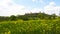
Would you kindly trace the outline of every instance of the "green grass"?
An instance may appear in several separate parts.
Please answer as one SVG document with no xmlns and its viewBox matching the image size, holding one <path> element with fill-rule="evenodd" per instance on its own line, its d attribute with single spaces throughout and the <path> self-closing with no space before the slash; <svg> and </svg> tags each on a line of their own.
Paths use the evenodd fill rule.
<svg viewBox="0 0 60 34">
<path fill-rule="evenodd" d="M 60 20 L 58 19 L 54 20 L 33 20 L 25 21 L 21 20 L 13 21 L 8 21 L 0 22 L 0 34 L 60 34 Z"/>
</svg>

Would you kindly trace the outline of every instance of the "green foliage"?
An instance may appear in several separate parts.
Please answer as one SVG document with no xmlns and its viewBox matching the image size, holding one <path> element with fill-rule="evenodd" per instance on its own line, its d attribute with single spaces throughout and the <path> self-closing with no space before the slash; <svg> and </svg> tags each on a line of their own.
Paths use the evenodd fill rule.
<svg viewBox="0 0 60 34">
<path fill-rule="evenodd" d="M 51 15 L 50 15 L 43 13 L 33 13 L 29 14 L 21 15 L 15 16 L 13 15 L 9 17 L 0 16 L 0 34 L 60 34 L 60 17 L 56 16 L 55 14 Z M 56 19 L 56 17 L 57 17 L 57 18 Z"/>
<path fill-rule="evenodd" d="M 12 21 L 13 20 L 17 20 L 16 16 L 12 15 L 11 17 L 10 15 L 10 20 Z"/>
<path fill-rule="evenodd" d="M 0 22 L 0 34 L 60 34 L 60 20 L 58 19 L 54 19 L 56 20 L 33 20 L 25 21 L 21 20 L 13 21 L 8 21 Z"/>
<path fill-rule="evenodd" d="M 57 16 L 54 14 L 50 15 L 43 13 L 32 13 L 30 14 L 20 15 L 16 16 L 12 15 L 9 17 L 0 16 L 0 21 L 6 21 L 10 20 L 8 21 L 12 20 L 10 21 L 19 20 L 20 19 L 25 21 L 28 20 L 33 20 L 44 19 L 56 19 Z"/>
</svg>

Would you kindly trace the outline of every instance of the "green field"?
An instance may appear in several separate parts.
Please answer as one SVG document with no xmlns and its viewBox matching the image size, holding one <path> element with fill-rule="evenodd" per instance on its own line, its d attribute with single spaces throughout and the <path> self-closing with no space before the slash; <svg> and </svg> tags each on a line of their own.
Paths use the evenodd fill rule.
<svg viewBox="0 0 60 34">
<path fill-rule="evenodd" d="M 8 21 L 0 22 L 0 34 L 60 34 L 60 20 L 56 19 L 54 20 L 33 20 L 25 21 L 21 20 L 13 21 Z"/>
<path fill-rule="evenodd" d="M 56 14 L 50 15 L 48 15 L 44 13 L 36 13 L 32 14 L 28 14 L 15 16 L 13 15 L 9 17 L 0 16 L 0 34 L 60 34 L 60 17 L 55 15 Z"/>
</svg>

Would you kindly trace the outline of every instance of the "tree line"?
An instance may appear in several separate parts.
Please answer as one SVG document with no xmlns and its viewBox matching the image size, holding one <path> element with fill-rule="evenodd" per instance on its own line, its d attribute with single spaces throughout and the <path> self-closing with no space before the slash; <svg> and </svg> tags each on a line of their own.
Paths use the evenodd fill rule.
<svg viewBox="0 0 60 34">
<path fill-rule="evenodd" d="M 58 16 L 54 14 L 50 15 L 43 13 L 29 13 L 31 14 L 20 15 L 14 16 L 16 15 L 12 15 L 9 17 L 10 16 L 6 17 L 4 16 L 0 16 L 0 21 L 10 21 L 21 20 L 32 20 L 43 19 L 54 19 Z"/>
</svg>

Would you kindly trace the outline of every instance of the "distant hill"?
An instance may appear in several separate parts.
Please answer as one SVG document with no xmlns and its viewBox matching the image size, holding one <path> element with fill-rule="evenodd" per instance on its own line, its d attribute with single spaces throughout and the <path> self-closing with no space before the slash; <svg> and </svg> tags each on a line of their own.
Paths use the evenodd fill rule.
<svg viewBox="0 0 60 34">
<path fill-rule="evenodd" d="M 43 13 L 28 13 L 30 14 L 21 15 L 17 16 L 17 18 L 25 20 L 27 20 L 34 19 L 32 20 L 41 19 L 55 19 L 57 16 L 54 14 L 50 15 Z"/>
<path fill-rule="evenodd" d="M 32 20 L 43 19 L 55 19 L 57 16 L 54 14 L 50 15 L 43 13 L 28 13 L 24 15 L 16 15 L 18 16 L 11 15 L 10 17 L 0 16 L 0 21 L 5 21 L 8 20 L 6 21 L 11 20 L 19 20 L 17 19 L 24 20 Z"/>
</svg>

